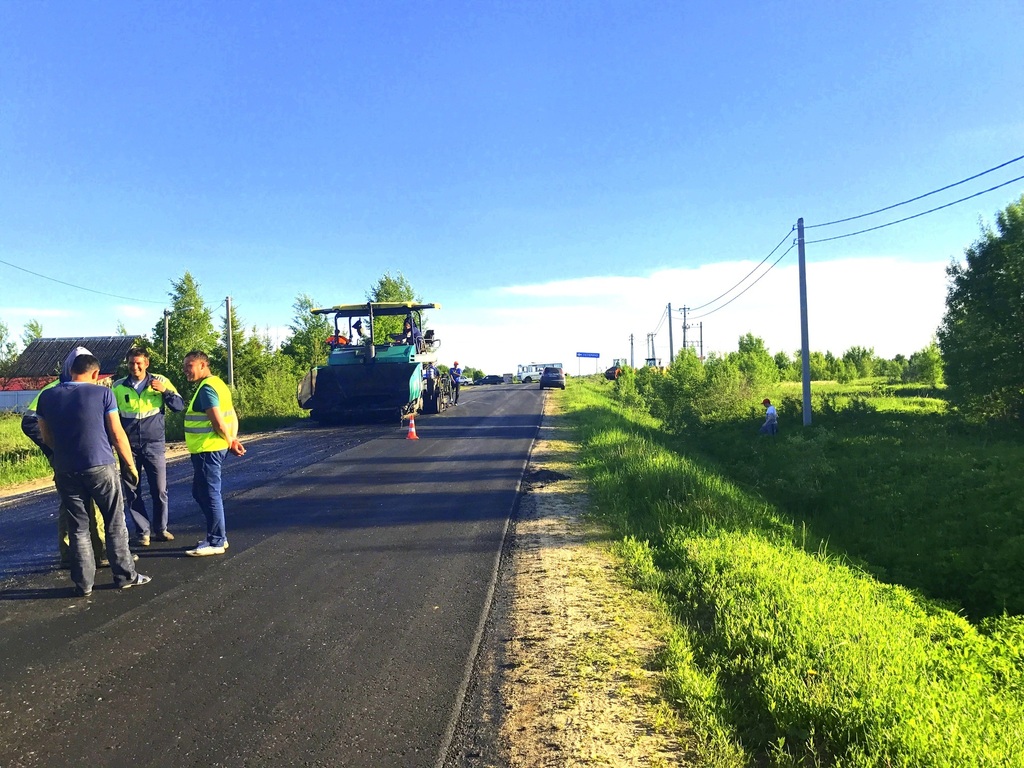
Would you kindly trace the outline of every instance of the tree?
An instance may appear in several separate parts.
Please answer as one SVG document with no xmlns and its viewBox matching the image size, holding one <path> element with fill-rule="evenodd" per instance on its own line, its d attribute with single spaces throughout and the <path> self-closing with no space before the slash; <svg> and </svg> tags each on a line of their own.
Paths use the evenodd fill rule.
<svg viewBox="0 0 1024 768">
<path fill-rule="evenodd" d="M 4 379 L 8 378 L 18 357 L 17 347 L 14 341 L 10 339 L 8 326 L 2 321 L 0 321 L 0 378 Z"/>
<path fill-rule="evenodd" d="M 748 332 L 739 338 L 738 345 L 738 352 L 732 353 L 729 357 L 741 371 L 746 380 L 749 389 L 754 392 L 762 391 L 780 380 L 780 372 L 775 360 L 768 351 L 762 339 Z"/>
<path fill-rule="evenodd" d="M 400 272 L 394 277 L 387 271 L 367 293 L 367 300 L 373 302 L 421 302 L 407 278 Z M 403 317 L 383 317 L 374 319 L 374 339 L 379 343 L 391 334 L 399 333 L 403 326 Z M 423 315 L 421 321 L 425 327 L 427 317 Z"/>
<path fill-rule="evenodd" d="M 172 290 L 169 294 L 171 301 L 171 313 L 168 319 L 168 360 L 162 361 L 166 372 L 173 376 L 173 372 L 180 371 L 184 356 L 195 348 L 210 354 L 215 351 L 218 339 L 218 333 L 215 328 L 210 310 L 199 293 L 200 286 L 187 270 L 180 280 L 172 282 Z M 153 329 L 153 339 L 163 339 L 164 329 L 164 322 L 162 314 Z M 162 358 L 162 345 L 157 355 L 157 350 L 151 350 L 151 357 Z"/>
<path fill-rule="evenodd" d="M 985 228 L 977 241 L 966 249 L 964 262 L 952 262 L 946 270 L 949 279 L 945 314 L 936 335 L 944 363 L 944 372 L 950 402 L 964 412 L 981 417 L 1018 418 L 1024 416 L 1024 262 L 1024 196 L 996 215 L 996 229 Z"/>
<path fill-rule="evenodd" d="M 903 381 L 925 383 L 934 387 L 942 383 L 943 375 L 943 363 L 940 351 L 936 342 L 932 340 L 928 346 L 912 354 L 902 376 Z"/>
<path fill-rule="evenodd" d="M 289 327 L 292 333 L 282 346 L 281 352 L 293 362 L 296 370 L 303 370 L 321 365 L 326 361 L 327 346 L 325 341 L 333 332 L 330 321 L 326 315 L 313 315 L 311 311 L 319 306 L 312 297 L 304 293 L 296 297 L 293 307 L 295 313 Z"/>
<path fill-rule="evenodd" d="M 844 353 L 842 359 L 848 366 L 852 366 L 854 378 L 868 378 L 875 375 L 876 365 L 877 359 L 873 348 L 870 349 L 858 346 L 853 346 Z"/>
<path fill-rule="evenodd" d="M 40 321 L 31 318 L 25 325 L 22 336 L 22 343 L 25 348 L 34 341 L 43 337 L 43 327 Z"/>
</svg>

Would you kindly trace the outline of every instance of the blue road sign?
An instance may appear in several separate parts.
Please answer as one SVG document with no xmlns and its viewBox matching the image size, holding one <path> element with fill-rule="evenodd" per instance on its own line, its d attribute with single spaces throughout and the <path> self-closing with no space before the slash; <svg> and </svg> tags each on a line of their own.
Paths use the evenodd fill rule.
<svg viewBox="0 0 1024 768">
<path fill-rule="evenodd" d="M 577 352 L 576 355 L 579 358 L 600 358 L 600 353 L 585 352 Z"/>
</svg>

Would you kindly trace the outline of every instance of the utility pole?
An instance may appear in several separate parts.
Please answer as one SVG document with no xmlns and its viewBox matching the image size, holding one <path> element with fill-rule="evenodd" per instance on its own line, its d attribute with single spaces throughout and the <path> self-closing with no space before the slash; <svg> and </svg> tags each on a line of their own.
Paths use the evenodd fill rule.
<svg viewBox="0 0 1024 768">
<path fill-rule="evenodd" d="M 672 312 L 671 303 L 668 303 L 667 308 L 667 312 L 669 336 L 669 352 L 670 366 L 674 360 L 673 334 L 672 325 Z M 685 346 L 685 335 L 684 337 L 684 348 Z"/>
<path fill-rule="evenodd" d="M 800 301 L 802 366 L 803 422 L 804 427 L 811 425 L 810 359 L 808 325 L 804 231 L 804 224 L 802 216 L 797 222 L 798 238 L 799 287 Z"/>
<path fill-rule="evenodd" d="M 234 386 L 233 363 L 232 313 L 231 301 L 231 297 L 227 296 L 225 301 L 226 307 L 226 340 L 227 352 L 228 382 L 229 386 Z"/>
<path fill-rule="evenodd" d="M 699 339 L 700 359 L 703 363 L 704 358 L 703 347 L 703 330 L 702 328 L 703 324 L 700 320 L 699 327 Z"/>
<path fill-rule="evenodd" d="M 169 317 L 171 314 L 170 310 L 165 308 L 163 312 L 164 326 L 164 365 L 167 366 L 169 353 Z"/>
<path fill-rule="evenodd" d="M 629 337 L 630 343 L 630 367 L 635 369 L 634 360 L 634 335 L 631 333 Z"/>
<path fill-rule="evenodd" d="M 686 318 L 688 308 L 684 306 L 682 309 L 683 317 L 682 329 L 683 331 L 683 344 L 684 350 L 687 346 L 687 334 L 688 326 Z"/>
</svg>

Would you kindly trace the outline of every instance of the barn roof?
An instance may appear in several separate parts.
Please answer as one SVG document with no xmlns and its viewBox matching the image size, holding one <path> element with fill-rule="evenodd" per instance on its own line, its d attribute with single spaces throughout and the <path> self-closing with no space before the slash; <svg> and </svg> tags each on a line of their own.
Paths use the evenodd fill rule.
<svg viewBox="0 0 1024 768">
<path fill-rule="evenodd" d="M 74 348 L 80 346 L 86 347 L 100 361 L 101 377 L 116 374 L 128 351 L 137 343 L 139 336 L 104 336 L 102 337 L 77 337 L 38 339 L 31 342 L 18 358 L 10 372 L 10 377 L 47 377 L 56 378 L 59 374 L 63 361 Z"/>
</svg>

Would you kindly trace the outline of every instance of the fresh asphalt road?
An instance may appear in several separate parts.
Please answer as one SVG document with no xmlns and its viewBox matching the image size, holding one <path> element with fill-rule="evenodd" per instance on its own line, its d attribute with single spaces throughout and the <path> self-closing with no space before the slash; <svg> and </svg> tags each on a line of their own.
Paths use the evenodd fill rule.
<svg viewBox="0 0 1024 768">
<path fill-rule="evenodd" d="M 186 459 L 170 465 L 171 528 L 178 538 L 140 550 L 139 570 L 154 577 L 147 586 L 117 592 L 101 570 L 91 598 L 73 598 L 68 573 L 55 570 L 55 494 L 46 491 L 0 504 L 0 766 L 436 766 L 444 760 L 490 598 L 495 570 L 530 448 L 539 426 L 542 396 L 535 387 L 509 386 L 465 387 L 459 408 L 416 420 L 420 441 L 407 440 L 405 428 L 390 426 L 295 429 L 250 443 L 247 456 L 227 462 L 225 478 L 229 550 L 225 556 L 196 559 L 182 555 L 204 532 L 200 513 L 189 495 L 191 468 Z"/>
</svg>

